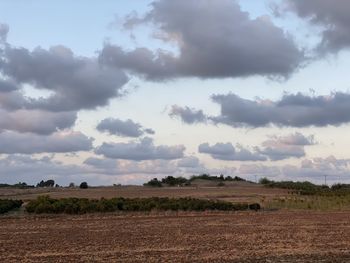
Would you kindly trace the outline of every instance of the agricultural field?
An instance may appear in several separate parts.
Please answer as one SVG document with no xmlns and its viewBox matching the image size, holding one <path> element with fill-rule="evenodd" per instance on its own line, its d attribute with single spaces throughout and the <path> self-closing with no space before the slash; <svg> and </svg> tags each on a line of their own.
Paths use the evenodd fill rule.
<svg viewBox="0 0 350 263">
<path fill-rule="evenodd" d="M 181 198 L 186 197 L 234 202 L 259 202 L 263 209 L 257 212 L 251 211 L 205 211 L 201 212 L 187 211 L 163 211 L 96 213 L 78 215 L 60 214 L 28 214 L 22 209 L 0 216 L 0 262 L 218 262 L 350 262 L 350 209 L 346 209 L 347 199 L 339 197 L 332 203 L 328 202 L 326 206 L 321 206 L 328 197 L 304 196 L 296 195 L 285 189 L 271 188 L 245 182 L 237 182 L 221 187 L 200 182 L 196 185 L 188 187 L 165 187 L 157 188 L 132 186 L 100 187 L 85 189 L 56 188 L 12 189 L 0 188 L 0 199 L 21 199 L 26 204 L 42 195 L 47 195 L 56 199 L 73 197 L 94 199 L 122 197 L 127 198 L 139 198 L 160 197 Z"/>
<path fill-rule="evenodd" d="M 350 262 L 350 235 L 349 222 L 350 212 L 296 212 L 280 211 L 278 212 L 223 212 L 131 214 L 106 214 L 43 216 L 6 217 L 1 218 L 0 231 L 0 262 L 161 262 Z"/>
</svg>

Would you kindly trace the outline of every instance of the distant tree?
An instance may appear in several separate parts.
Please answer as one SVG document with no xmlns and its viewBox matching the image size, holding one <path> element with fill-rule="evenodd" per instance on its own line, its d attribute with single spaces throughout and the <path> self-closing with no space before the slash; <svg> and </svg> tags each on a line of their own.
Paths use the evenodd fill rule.
<svg viewBox="0 0 350 263">
<path fill-rule="evenodd" d="M 41 180 L 37 185 L 37 187 L 54 187 L 55 183 L 55 181 L 53 180 L 46 180 L 48 181 Z"/>
<path fill-rule="evenodd" d="M 146 186 L 159 187 L 163 187 L 162 186 L 161 180 L 160 182 L 157 178 L 155 178 L 153 179 L 143 185 Z"/>
<path fill-rule="evenodd" d="M 273 181 L 271 181 L 265 177 L 263 179 L 262 177 L 259 181 L 260 184 L 262 184 L 266 185 L 271 183 Z"/>
<path fill-rule="evenodd" d="M 82 189 L 87 189 L 88 187 L 88 186 L 87 182 L 82 182 L 79 187 Z"/>
<path fill-rule="evenodd" d="M 54 187 L 55 183 L 55 181 L 53 180 L 48 180 L 45 182 L 45 186 L 50 187 Z"/>
<path fill-rule="evenodd" d="M 166 184 L 170 186 L 180 186 L 185 185 L 188 181 L 187 179 L 183 177 L 178 177 L 168 176 L 165 178 L 163 178 L 161 182 L 164 184 Z"/>
<path fill-rule="evenodd" d="M 75 185 L 72 181 L 69 185 L 69 188 L 75 188 Z"/>
</svg>

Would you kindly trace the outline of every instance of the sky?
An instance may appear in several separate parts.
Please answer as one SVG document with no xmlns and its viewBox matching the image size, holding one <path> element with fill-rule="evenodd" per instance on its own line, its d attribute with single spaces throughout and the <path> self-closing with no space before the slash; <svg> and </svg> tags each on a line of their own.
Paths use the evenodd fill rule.
<svg viewBox="0 0 350 263">
<path fill-rule="evenodd" d="M 350 182 L 350 141 L 348 136 L 350 117 L 350 51 L 350 2 L 339 0 L 258 0 L 178 0 L 82 1 L 0 0 L 0 183 L 26 182 L 33 185 L 42 180 L 53 179 L 61 186 L 86 181 L 91 185 L 141 184 L 155 177 L 162 178 L 169 175 L 186 177 L 202 173 L 237 176 L 250 180 L 266 177 L 272 180 L 307 180 L 322 184 L 326 175 L 329 184 Z"/>
</svg>

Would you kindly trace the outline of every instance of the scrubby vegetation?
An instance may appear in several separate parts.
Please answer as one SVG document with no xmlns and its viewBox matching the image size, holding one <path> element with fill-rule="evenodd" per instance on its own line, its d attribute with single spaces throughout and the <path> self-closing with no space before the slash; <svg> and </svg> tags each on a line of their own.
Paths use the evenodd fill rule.
<svg viewBox="0 0 350 263">
<path fill-rule="evenodd" d="M 221 174 L 220 176 L 212 176 L 208 174 L 204 174 L 200 175 L 193 175 L 189 180 L 189 181 L 193 181 L 197 179 L 205 180 L 216 181 L 222 181 L 220 182 L 229 181 L 246 181 L 246 180 L 237 176 L 234 177 L 228 176 L 225 177 L 225 176 Z"/>
<path fill-rule="evenodd" d="M 219 176 L 211 176 L 208 174 L 202 174 L 200 175 L 194 175 L 189 179 L 182 177 L 178 177 L 168 176 L 160 180 L 159 181 L 156 177 L 143 185 L 146 186 L 156 187 L 169 186 L 190 186 L 192 182 L 198 179 L 200 180 L 217 181 L 219 186 L 223 186 L 224 182 L 241 181 L 247 181 L 244 179 L 236 176 L 234 177 L 221 175 Z"/>
<path fill-rule="evenodd" d="M 13 185 L 7 184 L 0 184 L 0 188 L 16 188 L 21 189 L 34 188 L 34 186 L 32 185 L 28 185 L 24 182 L 20 182 L 18 183 Z"/>
<path fill-rule="evenodd" d="M 148 182 L 144 184 L 144 186 L 157 187 L 162 187 L 162 182 L 160 181 L 156 178 L 153 179 Z"/>
<path fill-rule="evenodd" d="M 309 195 L 332 196 L 337 196 L 350 195 L 350 184 L 336 184 L 330 187 L 327 185 L 317 185 L 307 181 L 302 182 L 284 181 L 277 182 L 275 181 L 269 180 L 266 178 L 262 178 L 259 182 L 267 187 L 276 188 L 288 189 L 295 193 L 302 195 Z"/>
<path fill-rule="evenodd" d="M 20 208 L 23 203 L 21 200 L 1 200 L 0 198 L 0 214 L 6 213 L 10 211 L 15 209 Z"/>
<path fill-rule="evenodd" d="M 83 189 L 87 189 L 89 187 L 87 182 L 82 182 L 79 187 L 79 188 Z"/>
<path fill-rule="evenodd" d="M 150 198 L 135 198 L 131 199 L 125 198 L 119 198 L 94 200 L 82 198 L 75 198 L 53 199 L 48 196 L 41 196 L 34 200 L 30 201 L 26 206 L 26 211 L 30 213 L 57 213 L 80 214 L 98 212 L 132 211 L 150 211 L 154 210 L 159 211 L 194 211 L 217 210 L 226 211 L 249 210 L 249 204 L 234 204 L 229 202 L 188 198 L 160 198 L 156 197 Z"/>
<path fill-rule="evenodd" d="M 55 183 L 55 181 L 50 179 L 50 180 L 45 181 L 43 180 L 42 180 L 38 183 L 36 187 L 54 187 Z"/>
<path fill-rule="evenodd" d="M 170 186 L 185 186 L 190 184 L 188 179 L 187 179 L 183 177 L 179 177 L 167 176 L 161 180 L 161 183 Z"/>
<path fill-rule="evenodd" d="M 259 182 L 267 187 L 287 189 L 296 191 L 300 194 L 305 195 L 311 195 L 316 194 L 321 192 L 325 189 L 329 189 L 328 186 L 324 186 L 316 185 L 310 182 L 305 181 L 305 182 L 282 181 L 278 182 L 270 180 L 266 178 L 262 178 Z"/>
</svg>

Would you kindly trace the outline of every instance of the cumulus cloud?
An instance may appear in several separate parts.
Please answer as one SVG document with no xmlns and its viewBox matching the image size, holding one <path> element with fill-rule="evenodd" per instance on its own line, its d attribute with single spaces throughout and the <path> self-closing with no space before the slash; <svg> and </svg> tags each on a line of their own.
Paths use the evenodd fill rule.
<svg viewBox="0 0 350 263">
<path fill-rule="evenodd" d="M 267 158 L 258 153 L 254 152 L 253 152 L 238 145 L 237 149 L 230 143 L 216 143 L 215 145 L 211 146 L 207 143 L 202 143 L 204 144 L 199 145 L 198 150 L 200 153 L 209 154 L 212 158 L 220 160 L 241 161 L 265 161 Z"/>
<path fill-rule="evenodd" d="M 24 154 L 47 153 L 61 153 L 81 151 L 88 151 L 92 149 L 92 139 L 86 136 L 79 132 L 68 132 L 70 133 L 63 132 L 55 133 L 51 135 L 44 136 L 27 133 L 23 134 L 19 133 L 7 131 L 0 133 L 0 153 L 7 154 L 18 154 L 16 153 Z"/>
<path fill-rule="evenodd" d="M 95 58 L 81 57 L 76 56 L 69 48 L 62 46 L 54 46 L 47 50 L 38 47 L 32 51 L 24 48 L 17 48 L 7 45 L 4 49 L 0 58 L 0 72 L 5 76 L 12 79 L 21 84 L 28 84 L 39 90 L 48 90 L 54 93 L 47 98 L 43 98 L 27 100 L 23 100 L 27 108 L 43 109 L 51 111 L 70 111 L 84 109 L 93 109 L 97 107 L 106 105 L 111 98 L 122 95 L 122 86 L 129 80 L 121 70 L 107 68 L 100 65 Z"/>
<path fill-rule="evenodd" d="M 176 165 L 174 162 L 167 160 L 145 160 L 141 161 L 123 160 L 106 159 L 91 157 L 84 161 L 84 164 L 86 164 L 97 169 L 98 170 L 94 172 L 99 172 L 104 174 L 113 175 L 123 175 L 138 174 L 167 175 L 175 173 L 178 170 Z"/>
<path fill-rule="evenodd" d="M 139 161 L 144 160 L 151 160 L 160 159 L 167 160 L 178 159 L 183 157 L 185 148 L 183 145 L 171 146 L 167 146 L 163 145 L 159 146 L 155 146 L 151 138 L 146 137 L 138 141 L 133 141 L 126 143 L 104 143 L 95 150 L 95 153 L 99 155 L 103 155 L 106 157 L 114 159 L 122 159 Z"/>
<path fill-rule="evenodd" d="M 172 117 L 176 117 L 181 119 L 182 121 L 183 122 L 189 124 L 200 123 L 205 122 L 207 117 L 206 116 L 203 112 L 202 110 L 197 110 L 187 107 L 181 107 L 177 105 L 173 105 L 169 113 L 169 116 Z"/>
<path fill-rule="evenodd" d="M 311 23 L 322 27 L 322 40 L 318 48 L 321 52 L 331 52 L 335 53 L 344 48 L 348 49 L 350 46 L 350 20 L 349 16 L 350 8 L 350 4 L 348 1 L 340 0 L 335 0 L 331 1 L 327 0 L 285 0 L 286 5 L 286 9 L 294 11 L 299 17 L 306 19 Z"/>
<path fill-rule="evenodd" d="M 154 134 L 155 132 L 151 129 L 144 129 L 141 124 L 135 122 L 129 119 L 124 121 L 119 119 L 108 118 L 103 120 L 97 125 L 97 130 L 101 131 L 102 132 L 107 132 L 113 135 L 116 135 L 124 137 L 139 137 L 145 134 Z"/>
<path fill-rule="evenodd" d="M 159 0 L 151 2 L 151 10 L 143 16 L 129 16 L 125 22 L 125 27 L 129 29 L 141 24 L 150 24 L 156 28 L 158 39 L 175 44 L 178 48 L 178 56 L 163 50 L 154 52 L 146 48 L 139 48 L 129 51 L 125 51 L 121 47 L 109 44 L 105 45 L 100 55 L 100 60 L 104 64 L 126 69 L 132 72 L 142 75 L 151 80 L 161 80 L 179 77 L 220 78 L 229 77 L 238 77 L 256 75 L 267 75 L 286 76 L 293 72 L 304 58 L 303 52 L 298 49 L 292 39 L 284 33 L 282 29 L 273 24 L 268 16 L 262 16 L 251 20 L 248 13 L 242 11 L 237 1 L 227 0 L 218 1 L 206 0 L 198 0 L 176 1 Z"/>
<path fill-rule="evenodd" d="M 181 159 L 177 162 L 178 167 L 193 168 L 199 167 L 200 166 L 200 162 L 198 158 L 194 156 L 189 156 Z"/>
<path fill-rule="evenodd" d="M 18 110 L 9 112 L 4 110 L 0 110 L 0 130 L 10 130 L 19 132 L 23 133 L 28 132 L 44 135 L 48 135 L 57 131 L 72 127 L 76 120 L 77 116 L 76 112 L 49 112 L 38 110 Z"/>
<path fill-rule="evenodd" d="M 286 94 L 279 100 L 275 101 L 258 99 L 254 100 L 244 99 L 234 94 L 220 95 L 216 95 L 212 96 L 213 101 L 221 106 L 221 115 L 214 117 L 209 117 L 213 122 L 226 124 L 235 127 L 264 127 L 273 124 L 277 126 L 304 127 L 313 126 L 322 127 L 330 125 L 336 126 L 350 122 L 350 114 L 347 113 L 350 111 L 350 94 L 340 92 L 336 92 L 327 96 L 309 96 L 298 93 L 294 95 L 290 94 Z"/>
<path fill-rule="evenodd" d="M 283 136 L 279 137 L 275 136 L 272 136 L 271 139 L 267 140 L 262 143 L 262 148 L 256 147 L 259 153 L 263 155 L 268 156 L 270 160 L 281 160 L 290 158 L 294 157 L 295 158 L 300 158 L 305 156 L 305 151 L 304 146 L 311 145 L 315 144 L 314 136 L 309 136 L 307 137 L 302 134 L 297 132 L 298 133 L 291 134 L 287 136 Z"/>
</svg>

